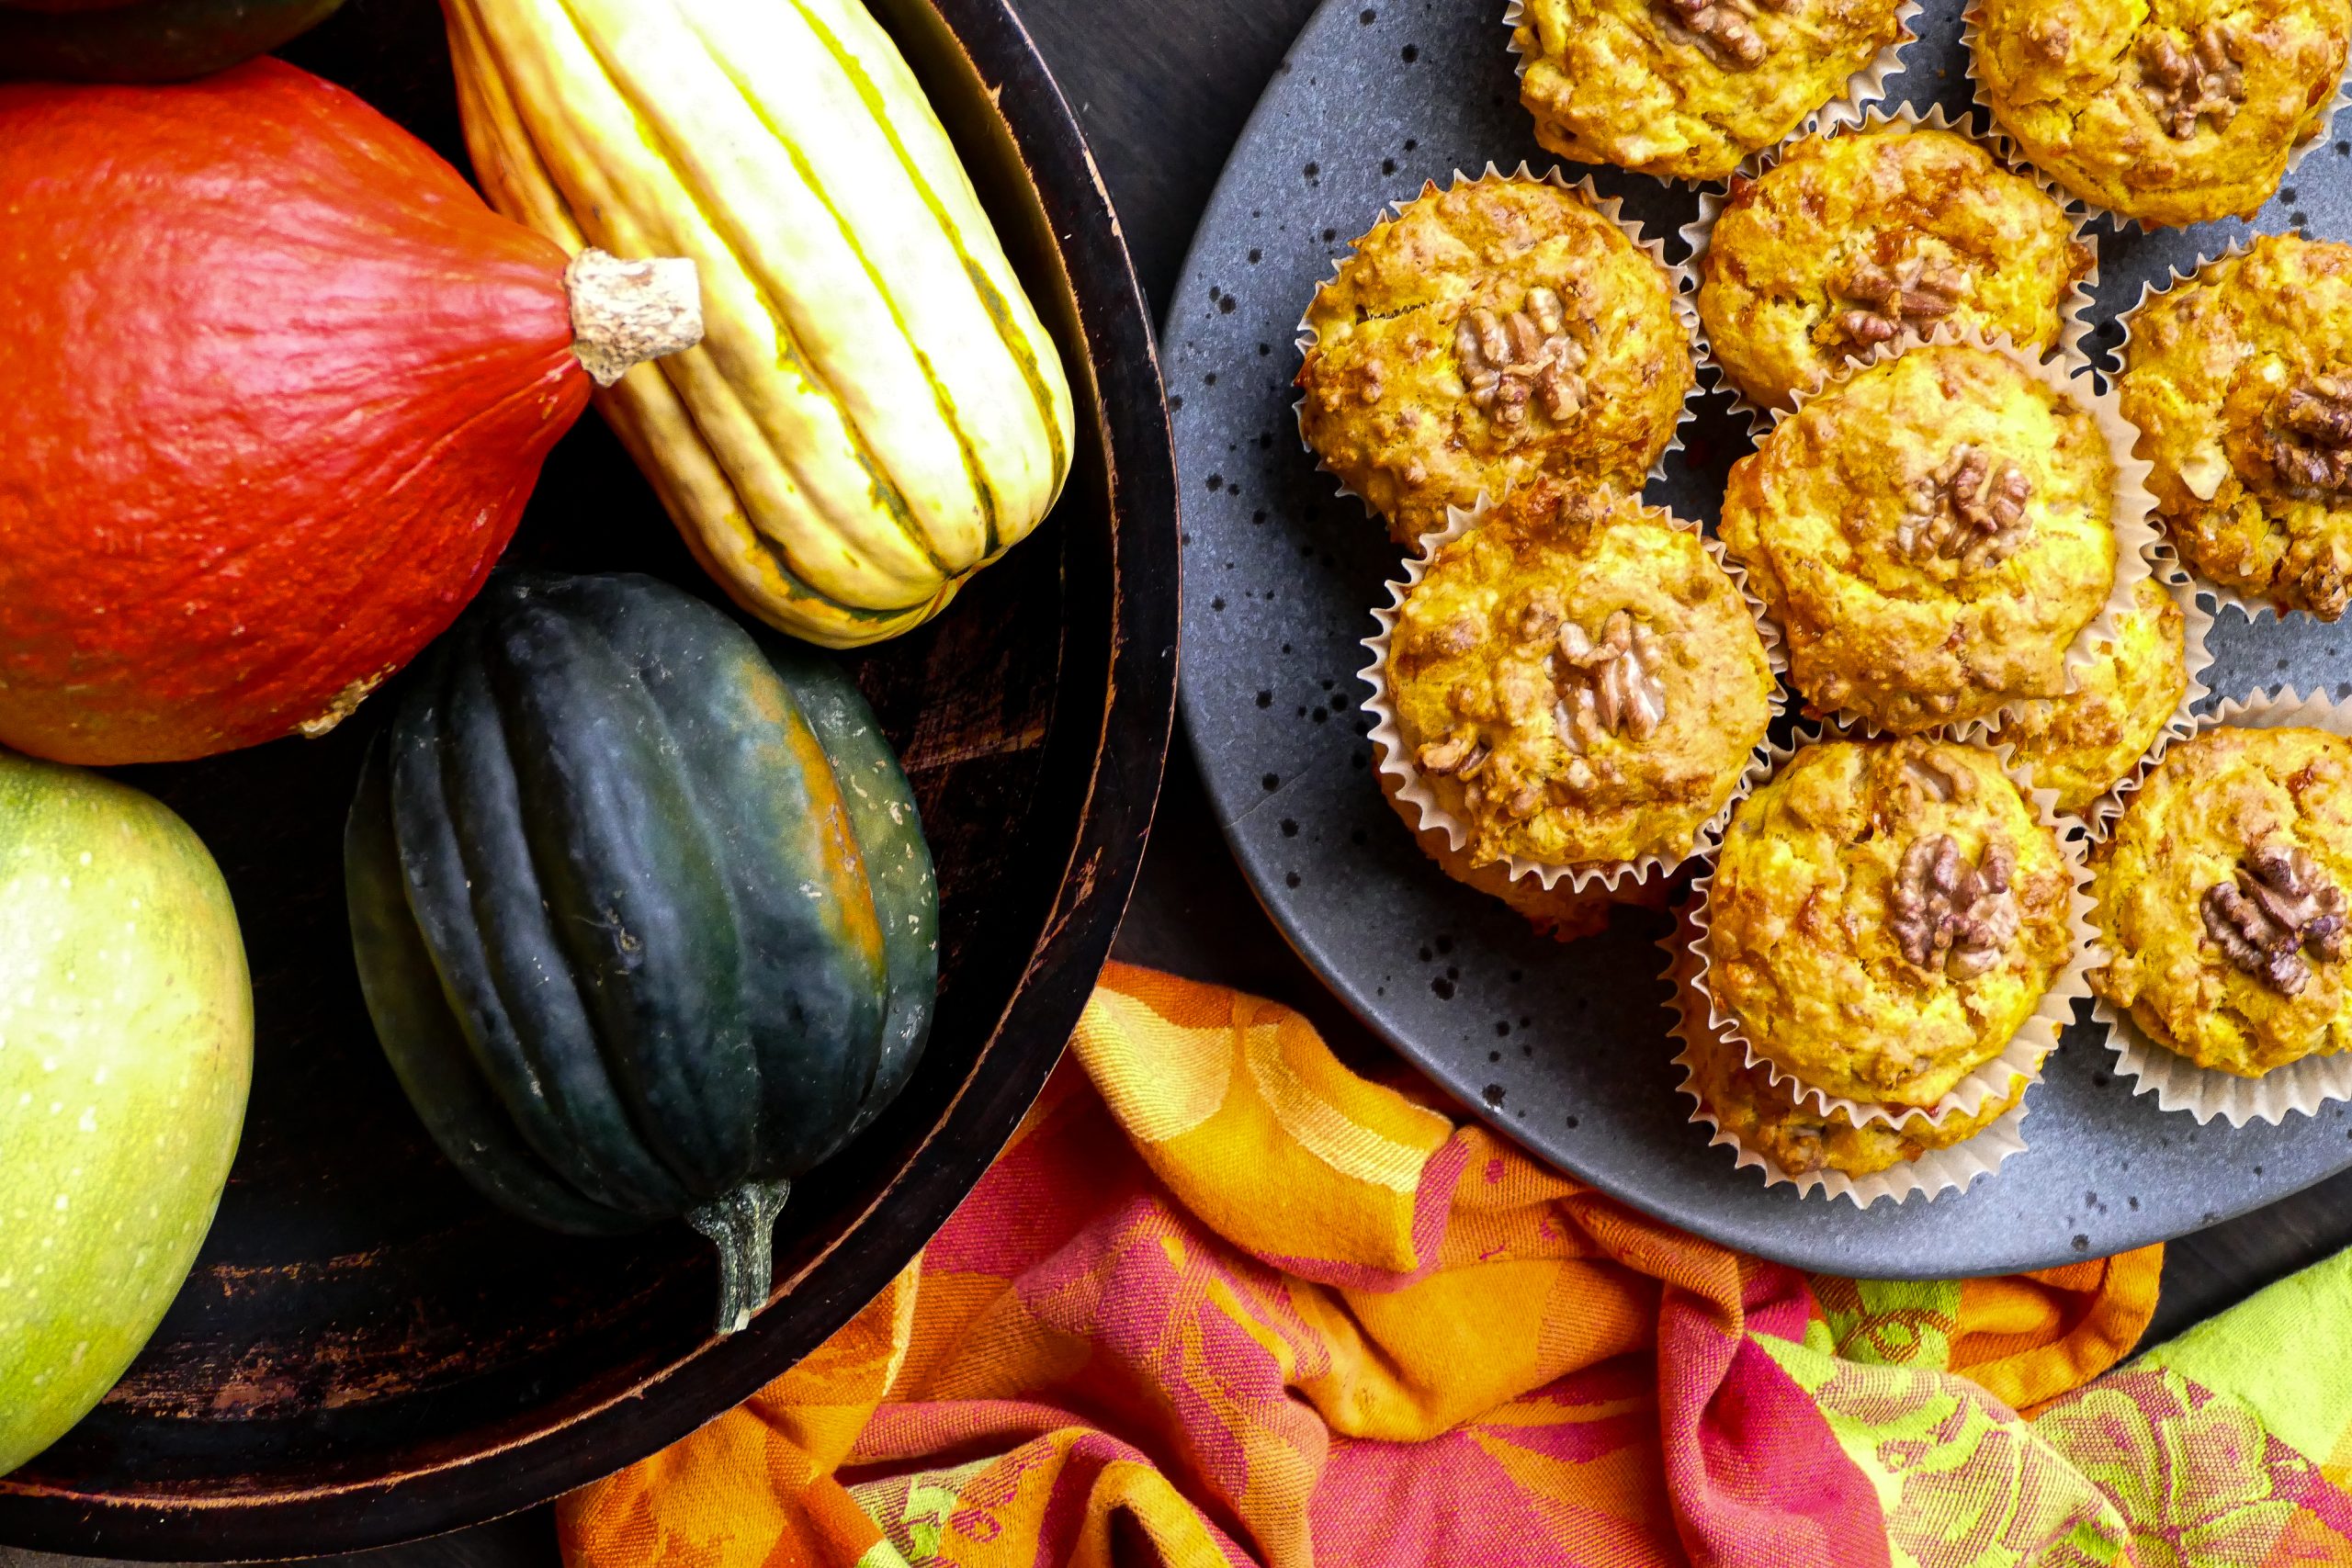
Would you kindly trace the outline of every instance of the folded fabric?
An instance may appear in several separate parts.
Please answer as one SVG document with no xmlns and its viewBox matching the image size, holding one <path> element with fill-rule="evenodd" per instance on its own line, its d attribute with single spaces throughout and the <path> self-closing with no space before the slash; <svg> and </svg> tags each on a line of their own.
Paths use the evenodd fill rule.
<svg viewBox="0 0 2352 1568">
<path fill-rule="evenodd" d="M 1067 1059 L 1002 1156 L 914 1267 L 821 1349 L 746 1404 L 659 1455 L 568 1497 L 558 1517 L 571 1568 L 898 1568 L 901 1565 L 1995 1565 L 2337 1561 L 2291 1551 L 2347 1540 L 2335 1469 L 2352 1461 L 2352 1371 L 2307 1381 L 2276 1373 L 2275 1351 L 2318 1323 L 2352 1324 L 2352 1284 L 2343 1271 L 2262 1317 L 2260 1333 L 2212 1327 L 2083 1389 L 2130 1350 L 2154 1308 L 2159 1248 L 2007 1280 L 1899 1285 L 1807 1276 L 1690 1237 L 1537 1163 L 1478 1125 L 1458 1123 L 1424 1086 L 1376 1083 L 1347 1070 L 1297 1013 L 1224 989 L 1114 965 L 1089 1007 Z M 2058 1401 L 2037 1424 L 2017 1412 Z"/>
</svg>

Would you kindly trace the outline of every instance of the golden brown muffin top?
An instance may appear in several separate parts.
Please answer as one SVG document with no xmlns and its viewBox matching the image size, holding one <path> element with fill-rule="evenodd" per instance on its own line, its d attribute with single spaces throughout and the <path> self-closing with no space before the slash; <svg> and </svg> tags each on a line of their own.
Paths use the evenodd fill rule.
<svg viewBox="0 0 2352 1568">
<path fill-rule="evenodd" d="M 2078 671 L 2079 689 L 2065 697 L 2024 703 L 2005 720 L 1995 740 L 2014 745 L 2011 761 L 2037 787 L 2054 790 L 2060 810 L 2080 813 L 2136 769 L 2179 709 L 2189 684 L 2186 653 L 2187 617 L 2176 591 L 2151 576 L 2133 584 L 2132 610 L 2117 617 L 2116 637 L 2097 643 L 2091 660 Z"/>
<path fill-rule="evenodd" d="M 2044 351 L 2059 344 L 2074 287 L 2088 274 L 2096 259 L 2057 202 L 2033 180 L 2005 168 L 1984 145 L 1950 130 L 1897 123 L 1804 140 L 1758 178 L 1737 177 L 1702 258 L 1697 307 L 1715 356 L 1736 389 L 1761 408 L 1786 408 L 1848 362 L 1906 333 L 1925 335 L 1944 323 Z"/>
<path fill-rule="evenodd" d="M 2023 698 L 2064 694 L 2068 649 L 2110 601 L 2118 562 L 2115 458 L 2098 422 L 2084 407 L 2003 354 L 1973 345 L 1935 344 L 1864 368 L 1806 403 L 1732 469 L 1721 535 L 1784 632 L 1794 686 L 1822 713 L 1848 710 L 1894 733 L 1914 733 L 1987 716 Z"/>
<path fill-rule="evenodd" d="M 1974 63 L 1996 118 L 2035 164 L 2078 195 L 2121 214 L 2154 224 L 2183 225 L 2234 215 L 2249 218 L 2278 189 L 2292 149 L 2322 132 L 2335 105 L 2352 28 L 2351 0 L 1983 0 Z"/>
<path fill-rule="evenodd" d="M 1544 485 L 1512 494 L 1467 534 L 1442 547 L 1405 600 L 1391 642 L 1386 675 L 1402 745 L 1442 809 L 1465 825 L 1473 865 L 1517 857 L 1548 867 L 1626 863 L 1655 854 L 1676 862 L 1730 797 L 1766 731 L 1777 686 L 1749 604 L 1693 529 L 1614 492 Z"/>
<path fill-rule="evenodd" d="M 1720 1008 L 1764 1056 L 1827 1094 L 1866 1102 L 1931 1109 L 1967 1075 L 2000 1055 L 2073 959 L 2073 869 L 2057 840 L 1989 751 L 1951 742 L 1913 739 L 1810 745 L 1734 811 L 1703 910 L 1708 987 Z"/>
<path fill-rule="evenodd" d="M 2142 432 L 2137 453 L 2154 465 L 2150 481 L 2161 515 L 2183 558 L 2200 573 L 2250 598 L 2336 620 L 2352 601 L 2352 246 L 2291 236 L 2261 236 L 2245 255 L 2219 262 L 2134 311 L 2119 393 L 2121 411 Z"/>
<path fill-rule="evenodd" d="M 1401 543 L 1444 527 L 1448 510 L 1548 475 L 1636 487 L 1669 445 L 1695 378 L 1687 328 L 1675 308 L 1672 275 L 1582 195 L 1540 180 L 1492 175 L 1441 192 L 1433 186 L 1365 236 L 1309 308 L 1305 323 L 1314 337 L 1298 377 L 1304 436 L 1344 483 L 1386 516 Z"/>
<path fill-rule="evenodd" d="M 1856 1121 L 1841 1109 L 1822 1110 L 1801 1102 L 1764 1067 L 1747 1066 L 1744 1049 L 1702 1024 L 1688 1029 L 1693 1089 L 1709 1114 L 1747 1149 L 1770 1160 L 1783 1174 L 1794 1178 L 1829 1169 L 1855 1178 L 1878 1174 L 1973 1138 L 2016 1107 L 2030 1085 L 2023 1075 L 2013 1075 L 2007 1095 L 1988 1095 L 1973 1115 L 1951 1115 L 1939 1125 L 1922 1111 L 1896 1122 Z"/>
<path fill-rule="evenodd" d="M 2251 1077 L 2314 1055 L 2352 1047 L 2352 1010 L 2347 1010 L 2345 919 L 2352 884 L 2352 740 L 2319 729 L 2221 727 L 2176 744 L 2129 801 L 2109 840 L 2095 851 L 2096 924 L 2106 962 L 2090 975 L 2094 987 L 2133 1018 L 2152 1038 L 2199 1066 Z"/>
<path fill-rule="evenodd" d="M 1525 61 L 1521 92 L 1544 147 L 1578 162 L 1611 164 L 1667 178 L 1711 181 L 1727 177 L 1748 154 L 1780 143 L 1810 114 L 1846 93 L 1850 79 L 1901 37 L 1900 0 L 1527 0 L 1513 41 Z"/>
</svg>

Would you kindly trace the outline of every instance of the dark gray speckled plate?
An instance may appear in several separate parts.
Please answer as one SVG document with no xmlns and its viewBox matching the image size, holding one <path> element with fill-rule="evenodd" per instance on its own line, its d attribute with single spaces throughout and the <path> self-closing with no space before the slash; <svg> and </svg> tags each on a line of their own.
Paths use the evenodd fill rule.
<svg viewBox="0 0 2352 1568">
<path fill-rule="evenodd" d="M 1422 856 L 1374 784 L 1355 671 L 1399 552 L 1300 448 L 1292 405 L 1295 325 L 1315 287 L 1383 207 L 1459 168 L 1550 166 L 1519 106 L 1499 0 L 1329 0 L 1300 37 L 1238 146 L 1198 234 L 1164 337 L 1185 505 L 1183 715 L 1233 850 L 1283 931 L 1344 1001 L 1487 1121 L 1565 1168 L 1643 1209 L 1722 1242 L 1812 1269 L 1888 1277 L 1952 1276 L 2046 1266 L 2174 1236 L 2269 1201 L 2352 1165 L 2352 1118 L 2341 1105 L 2280 1126 L 2200 1127 L 2112 1079 L 2102 1031 L 2075 1027 L 2030 1100 L 2025 1152 L 1970 1192 L 1864 1210 L 1767 1188 L 1688 1120 L 1658 973 L 1662 919 L 1622 913 L 1607 936 L 1563 947 L 1537 938 L 1507 908 L 1451 882 Z M 2210 682 L 2225 694 L 2286 681 L 2342 690 L 2352 672 L 2352 628 L 2229 615 L 2221 620 Z M 2097 350 L 2120 341 L 2112 318 L 2171 267 L 2225 247 L 2245 226 L 2218 223 L 2183 233 L 2104 235 Z M 1749 445 L 1721 395 L 1709 395 L 1653 499 L 1713 523 L 1729 466 Z M 2306 160 L 2259 225 L 2352 238 L 2352 157 L 2335 141 Z M 1932 0 L 1893 90 L 1918 103 L 1968 104 L 1956 0 Z M 1692 190 L 1604 169 L 1599 182 L 1655 233 L 1673 234 L 1695 212 Z"/>
</svg>

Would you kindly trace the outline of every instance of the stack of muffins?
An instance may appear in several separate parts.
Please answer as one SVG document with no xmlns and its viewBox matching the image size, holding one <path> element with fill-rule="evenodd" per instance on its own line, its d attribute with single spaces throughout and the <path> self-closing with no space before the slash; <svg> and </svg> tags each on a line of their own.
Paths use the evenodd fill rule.
<svg viewBox="0 0 2352 1568">
<path fill-rule="evenodd" d="M 2131 313 L 2118 384 L 2105 392 L 2083 358 L 2099 216 L 2157 226 L 2254 211 L 2332 118 L 2352 36 L 2352 0 L 2183 0 L 2156 13 L 2090 0 L 1987 0 L 1967 18 L 1978 97 L 2006 141 L 1944 117 L 1875 107 L 1918 8 L 1905 0 L 1518 0 L 1508 20 L 1538 140 L 1564 156 L 1721 186 L 1705 194 L 1679 267 L 1585 183 L 1496 171 L 1424 190 L 1361 239 L 1301 322 L 1300 423 L 1306 443 L 1408 550 L 1363 672 L 1382 787 L 1436 863 L 1566 940 L 1598 930 L 1613 902 L 1668 903 L 1681 871 L 1703 866 L 1668 949 L 1694 1116 L 1771 1179 L 1865 1201 L 1965 1186 L 2018 1147 L 2022 1103 L 2079 997 L 2096 990 L 2131 1071 L 2165 1077 L 2166 1103 L 2233 1117 L 2352 1093 L 2352 1073 L 2277 1077 L 2352 1048 L 2352 728 L 2329 705 L 2267 702 L 2198 719 L 2208 597 L 2335 619 L 2352 600 L 2352 246 L 2273 236 L 2215 260 Z M 1640 499 L 1669 454 L 1704 361 L 1753 422 L 1758 446 L 1733 468 L 1716 536 Z M 1791 696 L 1818 725 L 1777 745 L 1770 733 Z"/>
</svg>

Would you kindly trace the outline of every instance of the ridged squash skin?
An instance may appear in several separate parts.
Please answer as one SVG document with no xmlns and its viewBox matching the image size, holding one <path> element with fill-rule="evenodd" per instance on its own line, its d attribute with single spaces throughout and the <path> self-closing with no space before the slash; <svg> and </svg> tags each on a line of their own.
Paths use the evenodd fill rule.
<svg viewBox="0 0 2352 1568">
<path fill-rule="evenodd" d="M 220 870 L 194 832 L 158 801 L 97 775 L 0 752 L 0 1474 L 50 1446 L 105 1394 L 144 1346 L 179 1291 L 206 1237 L 240 1139 L 252 1067 L 254 1007 L 236 914 Z"/>
<path fill-rule="evenodd" d="M 422 668 L 366 769 L 346 831 L 347 892 L 360 978 L 382 1045 L 422 1118 L 450 1159 L 494 1201 L 551 1229 L 597 1235 L 684 1215 L 719 1234 L 734 1320 L 766 1291 L 765 1225 L 788 1182 L 833 1152 L 901 1089 L 925 1036 L 937 984 L 936 890 L 911 792 L 854 686 L 807 649 L 767 651 L 725 614 L 650 578 L 516 574 L 496 579 Z"/>
<path fill-rule="evenodd" d="M 703 347 L 631 374 L 599 400 L 706 568 L 747 609 L 775 626 L 829 647 L 856 646 L 900 634 L 939 612 L 967 579 L 1032 531 L 1057 498 L 1069 466 L 1075 413 L 1058 354 L 1012 269 L 950 142 L 900 54 L 858 0 L 445 0 L 465 127 L 478 175 L 492 204 L 563 245 L 693 257 L 702 271 L 707 336 Z"/>
<path fill-rule="evenodd" d="M 560 248 L 490 209 L 446 161 L 348 92 L 268 58 L 176 87 L 0 85 L 0 744 L 60 761 L 96 764 L 185 760 L 254 744 L 335 720 L 454 620 L 509 540 L 549 448 L 586 408 L 591 380 L 576 355 Z"/>
<path fill-rule="evenodd" d="M 62 0 L 0 0 L 0 76 L 85 82 L 156 83 L 186 81 L 225 69 L 277 49 L 338 10 L 344 0 L 107 0 L 96 5 Z"/>
</svg>

